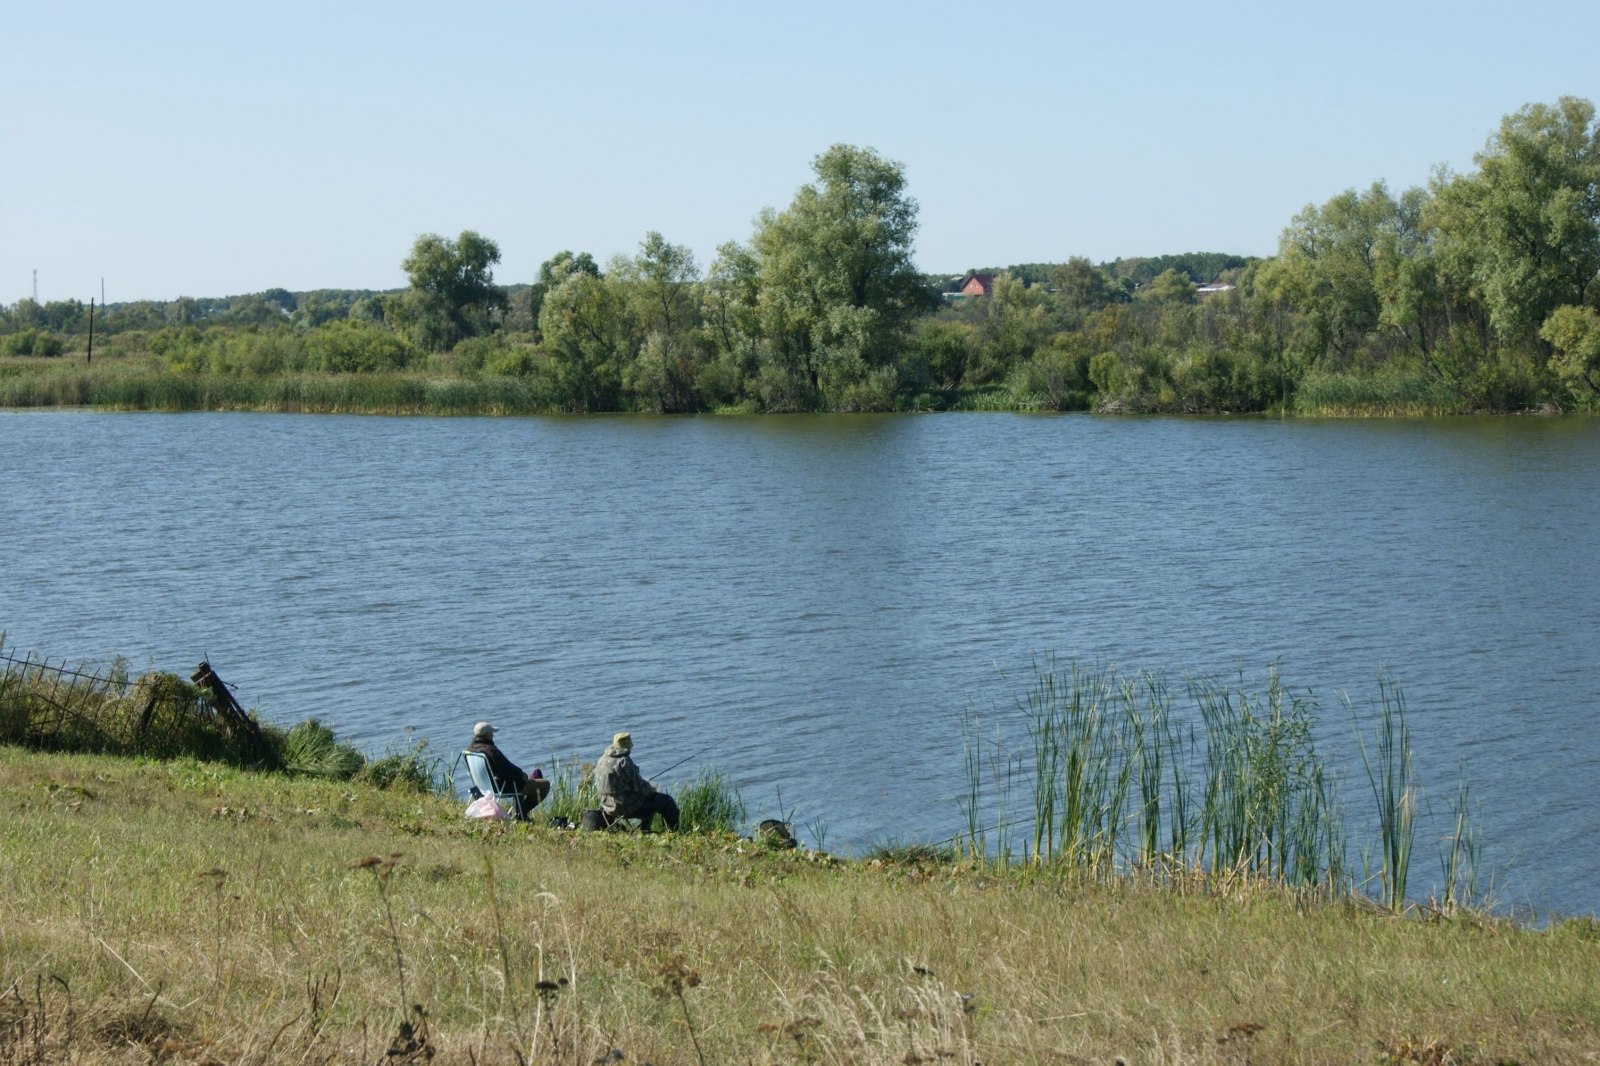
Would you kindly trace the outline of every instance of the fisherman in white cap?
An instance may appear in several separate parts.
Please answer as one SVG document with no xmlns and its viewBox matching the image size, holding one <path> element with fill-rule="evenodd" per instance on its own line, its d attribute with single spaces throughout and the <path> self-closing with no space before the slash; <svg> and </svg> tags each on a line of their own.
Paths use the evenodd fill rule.
<svg viewBox="0 0 1600 1066">
<path fill-rule="evenodd" d="M 642 831 L 649 832 L 654 816 L 660 813 L 669 830 L 676 832 L 679 824 L 679 809 L 671 796 L 659 790 L 654 783 L 643 778 L 631 755 L 632 742 L 630 733 L 620 731 L 595 765 L 594 778 L 602 810 L 608 820 L 633 817 L 639 817 Z"/>
<path fill-rule="evenodd" d="M 544 778 L 540 769 L 536 768 L 531 776 L 515 765 L 498 749 L 493 738 L 498 729 L 485 721 L 474 724 L 472 743 L 464 750 L 482 754 L 486 757 L 490 772 L 498 788 L 503 791 L 516 791 L 521 794 L 524 814 L 539 804 L 547 795 L 551 787 L 550 781 Z"/>
</svg>

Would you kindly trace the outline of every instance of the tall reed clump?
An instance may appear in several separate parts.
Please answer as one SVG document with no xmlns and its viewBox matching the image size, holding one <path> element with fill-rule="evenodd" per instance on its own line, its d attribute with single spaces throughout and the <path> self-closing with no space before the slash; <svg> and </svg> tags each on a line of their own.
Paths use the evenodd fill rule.
<svg viewBox="0 0 1600 1066">
<path fill-rule="evenodd" d="M 747 818 L 747 807 L 739 790 L 726 772 L 712 768 L 701 768 L 693 780 L 676 784 L 671 791 L 680 809 L 680 829 L 684 831 L 707 832 L 740 832 Z"/>
<path fill-rule="evenodd" d="M 421 737 L 407 746 L 392 747 L 375 759 L 366 760 L 351 779 L 382 789 L 415 792 L 432 792 L 453 794 L 454 789 L 445 770 L 443 761 L 430 753 L 428 740 Z"/>
<path fill-rule="evenodd" d="M 1294 410 L 1300 414 L 1334 416 L 1365 415 L 1436 415 L 1461 413 L 1470 409 L 1471 404 L 1460 388 L 1434 374 L 1423 371 L 1391 370 L 1372 375 L 1345 373 L 1322 373 L 1309 375 L 1300 382 L 1293 399 Z"/>
<path fill-rule="evenodd" d="M 552 757 L 549 763 L 551 786 L 550 792 L 537 810 L 539 814 L 576 824 L 580 821 L 583 809 L 598 809 L 599 801 L 593 775 L 594 763 L 574 756 L 566 759 Z"/>
<path fill-rule="evenodd" d="M 1379 870 L 1383 902 L 1392 908 L 1400 906 L 1406 898 L 1417 801 L 1417 790 L 1413 773 L 1410 732 L 1405 720 L 1405 706 L 1402 691 L 1388 679 L 1379 677 L 1380 698 L 1379 719 L 1376 725 L 1373 750 L 1369 751 L 1366 740 L 1358 735 L 1363 761 L 1372 790 L 1379 824 L 1380 862 Z"/>
<path fill-rule="evenodd" d="M 964 721 L 967 788 L 962 799 L 967 829 L 958 840 L 970 860 L 1086 871 L 1095 876 L 1136 875 L 1166 878 L 1199 875 L 1224 885 L 1245 880 L 1271 882 L 1330 899 L 1355 890 L 1346 858 L 1345 818 L 1333 776 L 1317 751 L 1311 734 L 1317 707 L 1311 696 L 1288 689 L 1272 666 L 1261 689 L 1198 678 L 1175 687 L 1161 674 L 1071 663 L 1063 669 L 1048 659 L 1035 663 L 1034 680 L 1018 701 L 1029 744 L 1020 753 L 1005 749 L 998 732 L 986 736 L 973 712 Z M 1399 688 L 1383 681 L 1376 754 L 1367 762 L 1379 811 L 1385 905 L 1404 905 L 1415 791 L 1410 768 L 1410 738 Z M 1462 872 L 1476 859 L 1476 840 L 1463 814 L 1449 865 Z M 1452 887 L 1466 875 L 1446 873 Z"/>
</svg>

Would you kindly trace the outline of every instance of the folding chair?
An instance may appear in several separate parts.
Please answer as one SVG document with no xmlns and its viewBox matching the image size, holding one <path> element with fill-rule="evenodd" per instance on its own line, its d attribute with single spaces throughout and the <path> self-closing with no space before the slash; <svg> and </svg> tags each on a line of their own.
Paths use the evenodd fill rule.
<svg viewBox="0 0 1600 1066">
<path fill-rule="evenodd" d="M 492 797 L 515 818 L 519 820 L 525 819 L 520 792 L 514 789 L 510 791 L 503 791 L 498 787 L 490 772 L 487 757 L 479 752 L 466 751 L 462 754 L 471 779 L 481 793 Z"/>
</svg>

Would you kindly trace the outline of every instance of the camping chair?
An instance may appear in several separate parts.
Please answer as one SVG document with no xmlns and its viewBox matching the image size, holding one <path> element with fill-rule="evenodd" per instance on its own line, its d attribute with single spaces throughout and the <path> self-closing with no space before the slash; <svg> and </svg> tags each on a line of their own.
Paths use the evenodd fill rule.
<svg viewBox="0 0 1600 1066">
<path fill-rule="evenodd" d="M 483 753 L 467 751 L 462 754 L 471 779 L 481 793 L 493 797 L 498 804 L 519 820 L 525 820 L 520 790 L 503 791 L 498 788 L 489 769 L 487 757 Z"/>
</svg>

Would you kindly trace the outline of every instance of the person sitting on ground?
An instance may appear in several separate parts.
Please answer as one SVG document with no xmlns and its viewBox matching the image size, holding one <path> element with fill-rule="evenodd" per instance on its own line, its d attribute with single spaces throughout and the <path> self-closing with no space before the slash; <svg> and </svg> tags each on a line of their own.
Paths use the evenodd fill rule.
<svg viewBox="0 0 1600 1066">
<path fill-rule="evenodd" d="M 550 789 L 550 782 L 542 776 L 542 772 L 537 767 L 531 776 L 512 763 L 496 746 L 493 738 L 498 729 L 486 722 L 479 722 L 474 726 L 472 743 L 464 750 L 469 753 L 479 753 L 486 757 L 490 774 L 499 793 L 515 792 L 521 795 L 523 815 L 527 814 L 545 798 Z"/>
<path fill-rule="evenodd" d="M 615 735 L 611 744 L 595 764 L 594 778 L 602 810 L 608 820 L 633 817 L 640 818 L 642 832 L 649 832 L 654 815 L 660 814 L 670 830 L 676 832 L 679 824 L 679 809 L 671 796 L 660 791 L 654 783 L 643 778 L 631 755 L 632 742 L 630 733 L 620 732 Z"/>
</svg>

